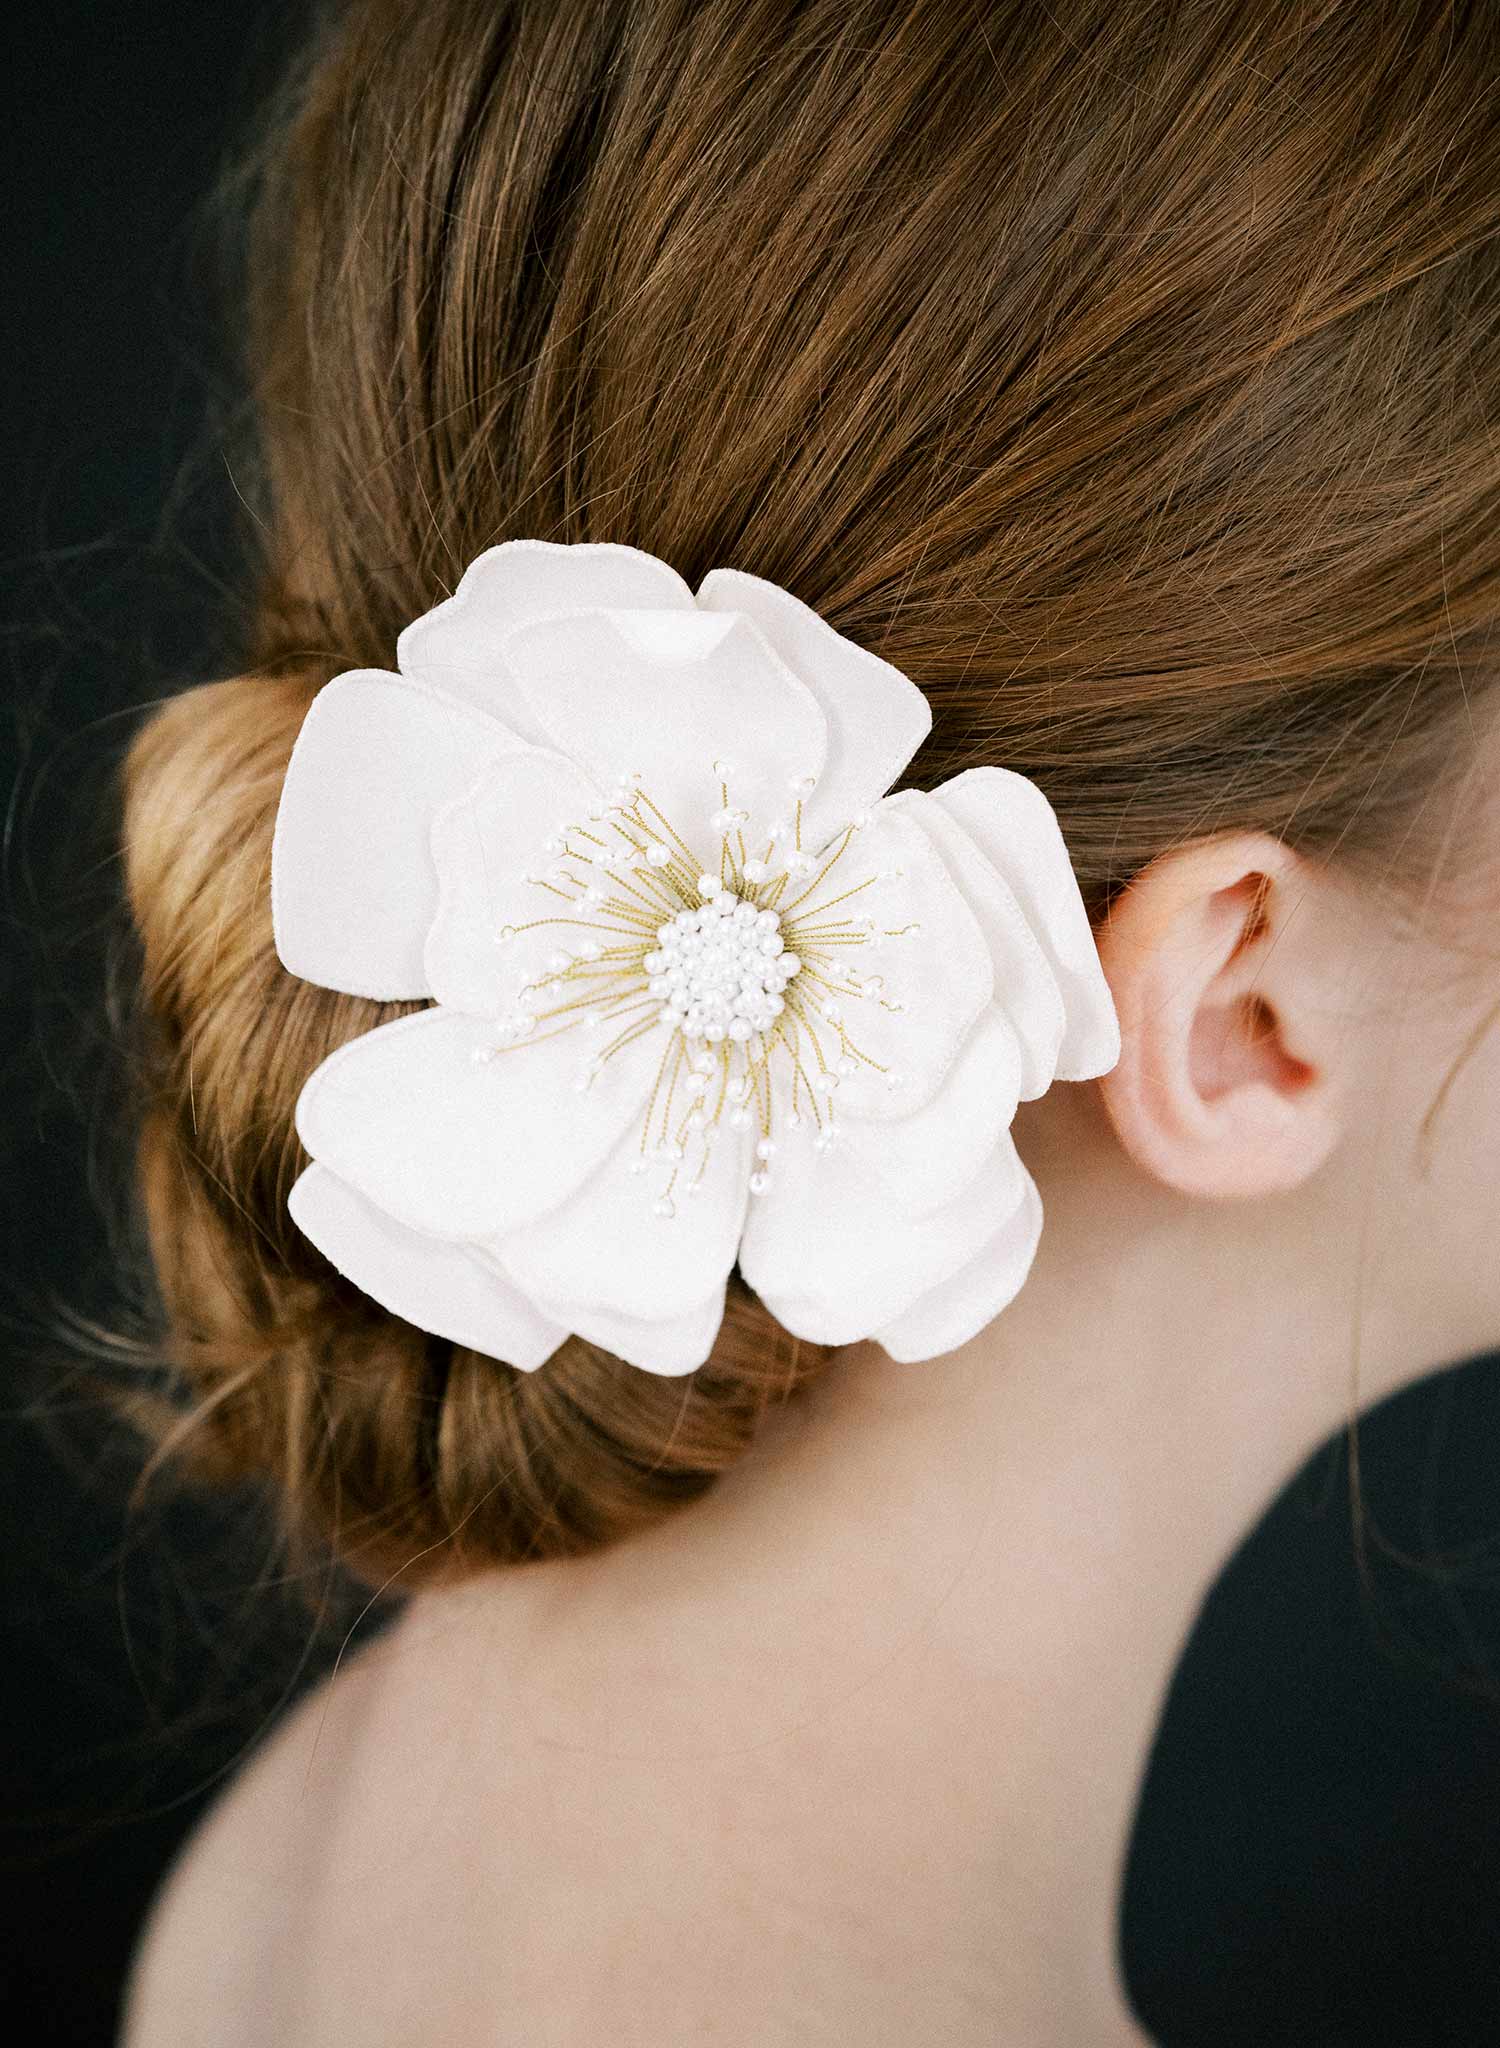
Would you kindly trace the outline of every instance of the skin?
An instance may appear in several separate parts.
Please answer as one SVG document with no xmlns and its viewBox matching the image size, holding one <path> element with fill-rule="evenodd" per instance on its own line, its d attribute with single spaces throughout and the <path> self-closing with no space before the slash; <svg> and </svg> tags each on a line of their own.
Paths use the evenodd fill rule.
<svg viewBox="0 0 1500 2048">
<path fill-rule="evenodd" d="M 1307 1455 L 1357 1407 L 1500 1341 L 1494 1154 L 1500 1134 L 1500 965 L 1453 949 L 1487 944 L 1495 887 L 1476 887 L 1455 926 L 1402 933 L 1367 890 L 1258 833 L 1231 833 L 1176 848 L 1138 875 L 1097 938 L 1123 1024 L 1122 1060 L 1103 1081 L 1058 1085 L 1018 1114 L 1013 1134 L 1042 1191 L 1047 1217 L 1032 1274 L 1011 1306 L 959 1353 L 912 1367 L 858 1345 L 705 1501 L 603 1557 L 497 1575 L 415 1598 L 397 1628 L 279 1728 L 194 1840 L 156 1914 L 135 1984 L 128 2048 L 194 2043 L 617 2043 L 1102 2045 L 1146 2041 L 1128 2011 L 1116 1954 L 1119 1885 L 1135 1802 L 1168 1683 L 1203 1596 L 1233 1549 Z"/>
</svg>

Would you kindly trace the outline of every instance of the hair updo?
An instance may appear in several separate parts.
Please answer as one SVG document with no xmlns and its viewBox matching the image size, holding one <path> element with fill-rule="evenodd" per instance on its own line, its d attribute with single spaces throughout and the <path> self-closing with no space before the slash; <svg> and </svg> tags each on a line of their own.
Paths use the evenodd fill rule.
<svg viewBox="0 0 1500 2048">
<path fill-rule="evenodd" d="M 1091 917 L 1162 850 L 1221 829 L 1262 828 L 1402 899 L 1433 854 L 1466 765 L 1500 589 L 1499 35 L 1487 9 L 1081 0 L 1059 21 L 1021 0 L 474 0 L 363 0 L 334 10 L 293 74 L 249 164 L 244 303 L 255 440 L 248 472 L 262 550 L 244 672 L 174 697 L 139 728 L 124 764 L 126 881 L 139 946 L 146 1073 L 138 1168 L 167 1345 L 191 1411 L 172 1441 L 206 1473 L 272 1479 L 293 1529 L 325 1539 L 364 1576 L 413 1582 L 608 1544 L 704 1491 L 828 1357 L 784 1334 L 736 1278 L 712 1360 L 685 1380 L 648 1375 L 575 1338 L 530 1375 L 400 1323 L 339 1277 L 288 1219 L 286 1193 L 304 1163 L 292 1112 L 306 1075 L 342 1042 L 412 1008 L 332 993 L 289 976 L 272 947 L 268 857 L 282 775 L 313 694 L 342 668 L 391 665 L 398 630 L 439 601 L 482 549 L 511 537 L 624 542 L 665 558 L 691 585 L 722 564 L 779 582 L 924 689 L 935 724 L 906 781 L 923 788 L 982 761 L 1034 778 L 1057 810 Z"/>
</svg>

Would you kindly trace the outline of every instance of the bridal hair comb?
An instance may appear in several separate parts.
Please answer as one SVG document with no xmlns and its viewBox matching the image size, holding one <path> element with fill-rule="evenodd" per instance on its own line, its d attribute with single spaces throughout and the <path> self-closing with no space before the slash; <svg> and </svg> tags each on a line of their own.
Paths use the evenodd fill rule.
<svg viewBox="0 0 1500 2048">
<path fill-rule="evenodd" d="M 1002 767 L 973 767 L 929 792 L 888 793 L 931 728 L 921 690 L 782 588 L 743 572 L 715 568 L 694 591 L 661 559 L 627 546 L 516 540 L 479 555 L 451 596 L 400 633 L 395 671 L 357 670 L 333 678 L 310 704 L 286 772 L 272 848 L 275 949 L 289 973 L 334 991 L 431 1005 L 346 1042 L 306 1079 L 295 1124 L 310 1161 L 288 1196 L 295 1224 L 350 1281 L 400 1319 L 528 1371 L 576 1332 L 650 1373 L 687 1374 L 711 1354 L 733 1265 L 792 1334 L 834 1345 L 871 1337 L 901 1361 L 956 1349 L 1013 1299 L 1031 1269 L 1043 1208 L 1009 1131 L 1019 1101 L 1115 1065 L 1119 1026 L 1056 814 L 1033 781 Z"/>
</svg>

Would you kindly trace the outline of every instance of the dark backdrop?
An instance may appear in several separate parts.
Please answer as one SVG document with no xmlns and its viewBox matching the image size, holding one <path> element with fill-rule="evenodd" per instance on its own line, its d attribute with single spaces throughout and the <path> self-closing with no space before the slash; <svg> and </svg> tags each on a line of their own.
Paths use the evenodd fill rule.
<svg viewBox="0 0 1500 2048">
<path fill-rule="evenodd" d="M 219 667 L 233 638 L 235 492 L 214 425 L 227 395 L 202 297 L 206 272 L 192 218 L 230 132 L 300 18 L 297 6 L 59 0 L 9 10 L 4 36 L 3 379 L 5 444 L 0 916 L 3 958 L 0 1490 L 0 2011 L 24 2043 L 107 2044 L 127 1952 L 166 1861 L 218 1781 L 286 1698 L 325 1670 L 337 1637 L 316 1637 L 272 1585 L 255 1501 L 182 1502 L 127 1516 L 130 1451 L 79 1380 L 49 1360 L 37 1331 L 52 1290 L 83 1312 L 113 1313 L 119 1249 L 107 1228 L 121 1169 L 106 1133 L 117 1082 L 101 980 L 113 886 L 107 771 L 140 703 Z M 1360 1447 L 1371 1530 L 1362 1568 L 1350 1516 L 1343 1441 L 1320 1451 L 1243 1547 L 1211 1596 L 1178 1672 L 1143 1797 L 1125 1899 L 1126 1972 L 1143 2016 L 1164 2044 L 1472 2044 L 1500 2039 L 1500 1682 L 1491 1671 L 1500 1624 L 1500 1382 L 1487 1360 L 1436 1373 L 1365 1420 Z"/>
</svg>

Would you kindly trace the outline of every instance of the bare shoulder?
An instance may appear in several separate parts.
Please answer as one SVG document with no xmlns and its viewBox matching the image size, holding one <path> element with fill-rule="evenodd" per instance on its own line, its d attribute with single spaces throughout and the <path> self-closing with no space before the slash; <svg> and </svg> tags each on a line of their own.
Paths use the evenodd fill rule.
<svg viewBox="0 0 1500 2048">
<path fill-rule="evenodd" d="M 1081 2026 L 1050 1975 L 1027 2007 L 1024 1981 L 994 1929 L 1011 1924 L 988 1839 L 934 1820 L 968 1799 L 972 1768 L 940 1740 L 914 1760 L 910 1735 L 929 1696 L 875 1705 L 864 1720 L 817 1707 L 826 1658 L 804 1645 L 770 1661 L 752 1620 L 726 1624 L 721 1600 L 674 1594 L 671 1573 L 575 1562 L 441 1595 L 423 1591 L 389 1632 L 274 1728 L 190 1841 L 159 1899 L 138 1958 L 123 2048 L 408 2048 L 408 2043 L 609 2042 L 616 2048 L 737 2038 L 762 2044 L 1052 2042 L 1149 2048 L 1148 2039 L 1104 1988 Z"/>
<path fill-rule="evenodd" d="M 226 2048 L 277 2038 L 278 2020 L 267 2001 L 285 1989 L 302 1909 L 314 1880 L 317 1847 L 338 1794 L 337 1772 L 329 1764 L 347 1751 L 352 1734 L 367 1712 L 390 1657 L 383 1639 L 344 1659 L 336 1672 L 272 1725 L 187 1839 L 154 1902 L 137 1949 L 127 1991 L 121 2048 L 178 2048 L 212 2039 Z"/>
</svg>

